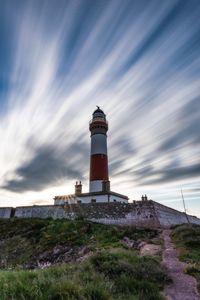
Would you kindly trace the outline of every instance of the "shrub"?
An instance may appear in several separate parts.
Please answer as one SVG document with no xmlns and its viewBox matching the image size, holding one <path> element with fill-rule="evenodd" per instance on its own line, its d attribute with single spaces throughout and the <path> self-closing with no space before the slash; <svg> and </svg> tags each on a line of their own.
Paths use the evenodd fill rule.
<svg viewBox="0 0 200 300">
<path fill-rule="evenodd" d="M 56 300 L 84 300 L 85 298 L 83 295 L 84 291 L 83 288 L 79 285 L 71 281 L 62 280 L 57 282 L 56 282 L 50 287 L 49 294 L 49 299 Z"/>
<path fill-rule="evenodd" d="M 128 252 L 112 253 L 101 252 L 94 256 L 90 260 L 92 265 L 94 266 L 95 270 L 101 273 L 109 280 L 113 282 L 112 290 L 114 294 L 130 294 L 141 295 L 141 299 L 149 299 L 151 298 L 145 298 L 149 293 L 152 295 L 151 299 L 159 299 L 160 298 L 152 298 L 159 295 L 159 289 L 162 289 L 165 284 L 171 282 L 168 276 L 157 260 L 149 257 L 137 257 L 132 254 Z"/>
<path fill-rule="evenodd" d="M 111 293 L 110 295 L 109 290 L 106 286 L 105 283 L 101 282 L 90 282 L 90 283 L 86 285 L 85 291 L 85 295 L 86 299 L 91 300 L 107 300 L 111 299 Z"/>
</svg>

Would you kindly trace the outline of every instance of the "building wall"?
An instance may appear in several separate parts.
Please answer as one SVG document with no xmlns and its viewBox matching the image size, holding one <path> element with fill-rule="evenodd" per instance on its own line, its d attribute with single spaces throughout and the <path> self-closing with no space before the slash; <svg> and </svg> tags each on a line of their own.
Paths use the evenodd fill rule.
<svg viewBox="0 0 200 300">
<path fill-rule="evenodd" d="M 154 201 L 155 212 L 159 221 L 161 225 L 166 227 L 168 226 L 186 223 L 188 223 L 188 218 L 190 223 L 197 224 L 199 224 L 200 226 L 200 219 L 197 218 L 193 216 L 187 216 L 189 217 L 187 218 L 185 214 L 181 212 L 171 208 L 165 206 L 159 203 L 155 202 Z"/>
<path fill-rule="evenodd" d="M 82 196 L 80 197 L 78 196 L 74 199 L 67 200 L 67 202 L 64 200 L 55 200 L 54 203 L 56 205 L 62 205 L 68 202 L 68 203 L 72 204 L 76 204 L 78 202 L 76 201 L 81 201 L 81 203 L 91 203 L 92 201 L 92 199 L 97 201 L 95 202 L 99 203 L 114 202 L 116 201 L 117 202 L 127 203 L 127 200 L 118 196 L 110 195 L 108 198 L 108 195 L 95 195 L 91 196 Z"/>
<path fill-rule="evenodd" d="M 103 190 L 103 185 L 102 187 L 103 181 L 104 180 L 93 180 L 89 182 L 89 190 L 90 192 L 101 191 Z"/>
<path fill-rule="evenodd" d="M 135 204 L 115 203 L 101 203 L 75 204 L 68 205 L 62 206 L 45 206 L 17 207 L 15 211 L 15 217 L 22 218 L 47 218 L 51 217 L 55 219 L 60 218 L 74 219 L 78 217 L 83 217 L 94 222 L 102 223 L 107 224 L 120 224 L 129 225 L 133 224 L 138 225 L 144 225 L 159 226 L 153 215 L 153 206 L 148 204 L 146 206 L 141 204 L 137 202 Z"/>
<path fill-rule="evenodd" d="M 29 206 L 21 207 L 17 207 L 15 211 L 15 217 L 20 218 L 43 218 L 43 219 L 47 218 L 51 218 L 55 219 L 64 218 L 73 219 L 76 217 L 75 213 L 71 210 L 66 213 L 63 207 L 63 206 L 46 205 L 44 206 L 33 206 L 27 207 Z"/>
<path fill-rule="evenodd" d="M 77 199 L 81 201 L 83 203 L 91 203 L 92 201 L 93 200 L 91 199 L 96 200 L 97 204 L 98 203 L 108 202 L 108 196 L 106 195 L 97 195 L 95 196 L 91 196 L 81 197 L 77 197 Z"/>
<path fill-rule="evenodd" d="M 117 202 L 128 203 L 128 200 L 125 199 L 114 195 L 110 195 L 109 203 L 110 202 Z"/>
<path fill-rule="evenodd" d="M 12 207 L 4 207 L 6 208 L 3 207 L 1 208 L 0 209 L 0 218 L 7 219 L 11 217 L 12 209 Z"/>
<path fill-rule="evenodd" d="M 132 204 L 121 203 L 117 202 L 117 203 L 112 202 L 108 203 L 103 202 L 101 203 L 75 204 L 68 205 L 62 206 L 41 206 L 21 207 L 17 207 L 15 213 L 15 217 L 22 218 L 47 218 L 51 217 L 55 219 L 60 218 L 74 219 L 78 217 L 83 217 L 94 222 L 108 224 L 135 225 L 148 226 L 155 227 L 159 226 L 158 220 L 155 217 L 154 212 L 154 208 L 152 203 L 145 202 L 147 203 L 136 202 Z"/>
</svg>

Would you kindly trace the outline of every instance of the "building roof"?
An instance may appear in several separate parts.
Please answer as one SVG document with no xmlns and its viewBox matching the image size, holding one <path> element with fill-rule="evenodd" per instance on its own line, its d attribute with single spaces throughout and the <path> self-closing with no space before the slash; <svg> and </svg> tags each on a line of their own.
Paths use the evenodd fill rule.
<svg viewBox="0 0 200 300">
<path fill-rule="evenodd" d="M 101 110 L 99 106 L 97 106 L 97 108 L 93 113 L 93 114 L 97 113 L 101 113 L 105 115 L 103 111 Z"/>
<path fill-rule="evenodd" d="M 77 195 L 75 194 L 67 195 L 55 196 L 54 200 L 55 199 L 56 200 L 67 199 L 65 200 L 75 199 L 77 196 L 78 198 L 91 196 L 106 195 L 112 195 L 118 197 L 120 197 L 127 200 L 130 199 L 126 196 L 112 191 L 108 192 L 98 191 L 100 192 L 96 192 L 82 193 Z"/>
</svg>

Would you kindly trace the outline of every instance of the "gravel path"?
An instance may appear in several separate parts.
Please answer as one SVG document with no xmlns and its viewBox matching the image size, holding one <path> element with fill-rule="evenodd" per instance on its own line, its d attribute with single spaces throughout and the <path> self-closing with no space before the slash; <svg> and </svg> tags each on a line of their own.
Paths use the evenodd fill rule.
<svg viewBox="0 0 200 300">
<path fill-rule="evenodd" d="M 163 261 L 164 264 L 168 270 L 169 274 L 173 281 L 173 283 L 165 289 L 165 296 L 166 296 L 168 300 L 200 300 L 200 296 L 198 295 L 197 288 L 197 284 L 195 278 L 189 275 L 185 274 L 184 275 L 184 270 L 187 265 L 186 263 L 182 262 L 179 261 L 178 257 L 178 253 L 174 246 L 174 245 L 171 240 L 170 235 L 171 231 L 169 230 L 164 230 L 162 236 L 164 240 L 164 244 Z"/>
</svg>

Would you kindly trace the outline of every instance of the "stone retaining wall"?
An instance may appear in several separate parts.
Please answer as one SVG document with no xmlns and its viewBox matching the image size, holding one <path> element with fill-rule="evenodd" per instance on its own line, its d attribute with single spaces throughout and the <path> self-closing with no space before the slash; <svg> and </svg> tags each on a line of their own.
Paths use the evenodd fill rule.
<svg viewBox="0 0 200 300">
<path fill-rule="evenodd" d="M 11 207 L 3 207 L 1 208 L 0 209 L 0 218 L 7 219 L 11 217 L 12 216 L 12 212 L 13 208 Z"/>
<path fill-rule="evenodd" d="M 15 217 L 22 218 L 55 218 L 53 219 L 62 218 L 72 219 L 79 218 L 85 218 L 94 222 L 109 224 L 142 224 L 146 225 L 157 226 L 158 224 L 154 214 L 154 209 L 152 203 L 148 202 L 144 203 L 136 202 L 132 204 L 114 203 L 74 204 L 62 206 L 56 205 L 35 206 L 17 207 L 15 211 Z"/>
<path fill-rule="evenodd" d="M 186 223 L 188 223 L 188 219 L 190 223 L 191 223 L 200 225 L 200 219 L 196 217 L 192 216 L 186 216 L 186 214 L 171 208 L 165 206 L 159 203 L 155 202 L 154 203 L 155 213 L 158 219 L 160 224 L 165 227 L 168 227 L 172 225 L 176 225 Z"/>
<path fill-rule="evenodd" d="M 124 203 L 101 203 L 79 204 L 66 204 L 65 206 L 57 205 L 33 206 L 29 206 L 17 207 L 15 210 L 11 208 L 0 208 L 0 218 L 8 218 L 13 216 L 19 218 L 54 218 L 52 219 L 64 218 L 68 219 L 83 218 L 99 223 L 107 224 L 134 225 L 152 227 L 157 227 L 162 226 L 167 227 L 178 224 L 187 223 L 187 219 L 185 214 L 150 200 L 148 201 L 137 201 L 128 204 Z M 189 218 L 191 223 L 195 223 L 200 225 L 200 219 L 190 216 Z"/>
</svg>

